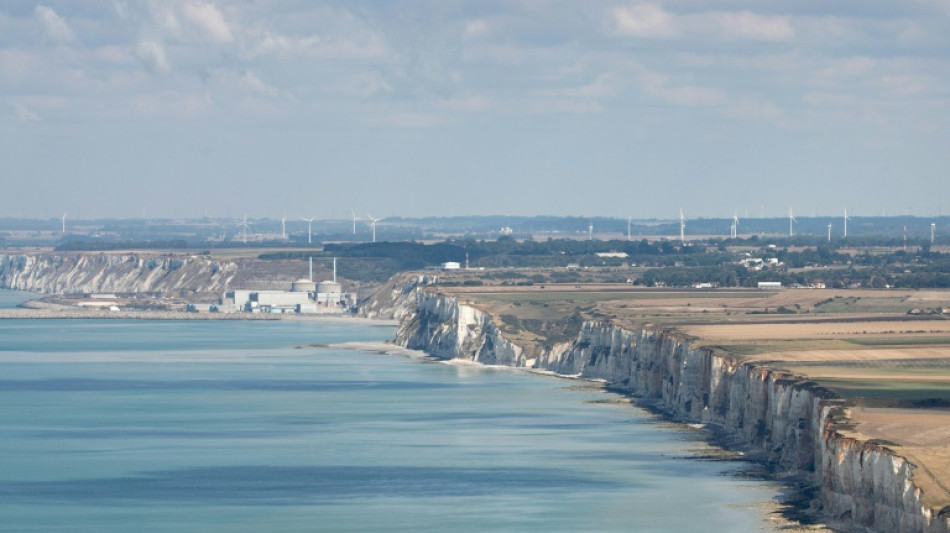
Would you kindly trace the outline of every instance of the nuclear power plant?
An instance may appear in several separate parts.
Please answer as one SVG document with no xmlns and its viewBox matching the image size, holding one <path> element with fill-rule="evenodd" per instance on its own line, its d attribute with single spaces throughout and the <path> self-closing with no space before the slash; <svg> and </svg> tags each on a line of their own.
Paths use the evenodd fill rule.
<svg viewBox="0 0 950 533">
<path fill-rule="evenodd" d="M 289 290 L 272 290 L 238 289 L 226 292 L 221 299 L 220 312 L 240 312 L 286 314 L 292 313 L 309 314 L 322 313 L 320 314 L 345 313 L 356 304 L 355 295 L 343 292 L 342 284 L 337 282 L 336 267 L 336 257 L 333 261 L 333 279 L 317 283 L 313 281 L 313 263 L 311 257 L 309 279 L 305 278 L 292 282 Z"/>
</svg>

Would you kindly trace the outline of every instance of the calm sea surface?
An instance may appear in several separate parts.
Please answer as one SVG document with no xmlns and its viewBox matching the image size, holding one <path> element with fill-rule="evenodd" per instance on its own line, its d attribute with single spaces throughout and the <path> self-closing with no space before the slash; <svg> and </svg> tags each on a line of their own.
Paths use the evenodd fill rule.
<svg viewBox="0 0 950 533">
<path fill-rule="evenodd" d="M 392 338 L 392 328 L 295 322 L 67 320 L 0 320 L 0 531 L 638 531 L 691 532 L 767 530 L 757 503 L 776 497 L 774 486 L 733 476 L 742 465 L 687 459 L 686 449 L 697 444 L 693 434 L 670 429 L 642 411 L 625 405 L 592 402 L 613 397 L 576 382 L 466 364 L 425 363 L 401 357 L 298 345 Z"/>
<path fill-rule="evenodd" d="M 39 295 L 26 292 L 0 289 L 0 309 L 15 308 L 20 303 L 29 299 L 41 297 Z"/>
</svg>

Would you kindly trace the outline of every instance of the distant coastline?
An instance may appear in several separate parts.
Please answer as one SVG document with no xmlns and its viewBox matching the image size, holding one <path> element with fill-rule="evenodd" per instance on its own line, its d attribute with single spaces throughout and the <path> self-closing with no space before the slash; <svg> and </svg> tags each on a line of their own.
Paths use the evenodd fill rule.
<svg viewBox="0 0 950 533">
<path fill-rule="evenodd" d="M 397 320 L 363 318 L 351 315 L 264 314 L 246 313 L 196 313 L 169 311 L 112 311 L 77 309 L 40 309 L 13 308 L 9 309 L 0 309 L 0 320 L 29 319 L 128 319 L 151 320 L 276 320 L 340 324 L 357 324 L 379 326 L 398 326 Z"/>
</svg>

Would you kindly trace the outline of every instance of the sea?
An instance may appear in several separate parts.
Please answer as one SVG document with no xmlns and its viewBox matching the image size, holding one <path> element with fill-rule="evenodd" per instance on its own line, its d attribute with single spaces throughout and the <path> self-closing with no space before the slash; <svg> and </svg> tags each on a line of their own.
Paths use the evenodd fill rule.
<svg viewBox="0 0 950 533">
<path fill-rule="evenodd" d="M 0 531 L 139 532 L 378 531 L 451 532 L 741 532 L 774 530 L 767 510 L 779 496 L 775 485 L 743 475 L 748 465 L 735 461 L 704 460 L 692 452 L 702 446 L 700 431 L 680 429 L 585 382 L 471 364 L 437 362 L 333 346 L 350 341 L 381 341 L 394 337 L 393 327 L 291 321 L 17 320 L 0 320 Z M 0 306 L 11 307 L 30 295 L 0 290 Z"/>
</svg>

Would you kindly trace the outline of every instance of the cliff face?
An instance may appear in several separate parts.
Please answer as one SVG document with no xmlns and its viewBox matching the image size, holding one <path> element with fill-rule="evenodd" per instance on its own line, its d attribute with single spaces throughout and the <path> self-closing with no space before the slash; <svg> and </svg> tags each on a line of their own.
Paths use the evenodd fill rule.
<svg viewBox="0 0 950 533">
<path fill-rule="evenodd" d="M 456 299 L 416 290 L 413 295 L 418 303 L 411 313 L 402 318 L 397 334 L 397 343 L 412 349 L 419 349 L 443 359 L 459 358 L 486 364 L 495 364 L 511 366 L 532 366 L 536 361 L 524 359 L 522 349 L 505 339 L 494 325 L 488 315 L 470 306 L 460 305 Z"/>
<path fill-rule="evenodd" d="M 887 447 L 842 436 L 828 419 L 826 410 L 826 423 L 819 455 L 820 461 L 817 478 L 821 490 L 823 509 L 828 516 L 848 519 L 869 529 L 885 531 L 944 533 L 950 530 L 950 509 L 931 509 L 922 503 L 923 492 L 911 481 L 911 475 L 916 467 Z"/>
<path fill-rule="evenodd" d="M 400 320 L 410 314 L 414 313 L 416 309 L 415 303 L 419 289 L 427 280 L 426 276 L 415 274 L 396 275 L 377 290 L 371 299 L 363 304 L 359 310 L 359 315 L 368 318 L 393 319 Z"/>
<path fill-rule="evenodd" d="M 628 330 L 606 323 L 588 322 L 574 341 L 549 347 L 537 358 L 525 358 L 523 350 L 506 339 L 486 313 L 446 296 L 419 291 L 406 293 L 404 300 L 415 300 L 415 309 L 404 316 L 395 341 L 401 345 L 447 359 L 458 358 L 484 363 L 526 367 L 579 377 L 605 380 L 649 401 L 678 420 L 716 424 L 739 445 L 746 446 L 772 464 L 790 472 L 809 474 L 820 491 L 814 507 L 830 519 L 848 522 L 873 531 L 950 532 L 950 519 L 921 504 L 921 491 L 910 481 L 914 466 L 886 447 L 845 438 L 836 432 L 830 413 L 842 403 L 831 392 L 795 377 L 738 361 L 702 348 L 691 348 L 689 341 L 669 331 L 654 329 Z"/>
<path fill-rule="evenodd" d="M 150 292 L 173 292 L 183 290 L 221 293 L 237 275 L 237 265 L 232 262 L 219 262 L 204 258 L 178 256 L 170 257 L 148 256 L 130 253 L 126 254 L 86 254 L 0 255 L 0 288 L 6 288 L 43 293 Z"/>
</svg>

